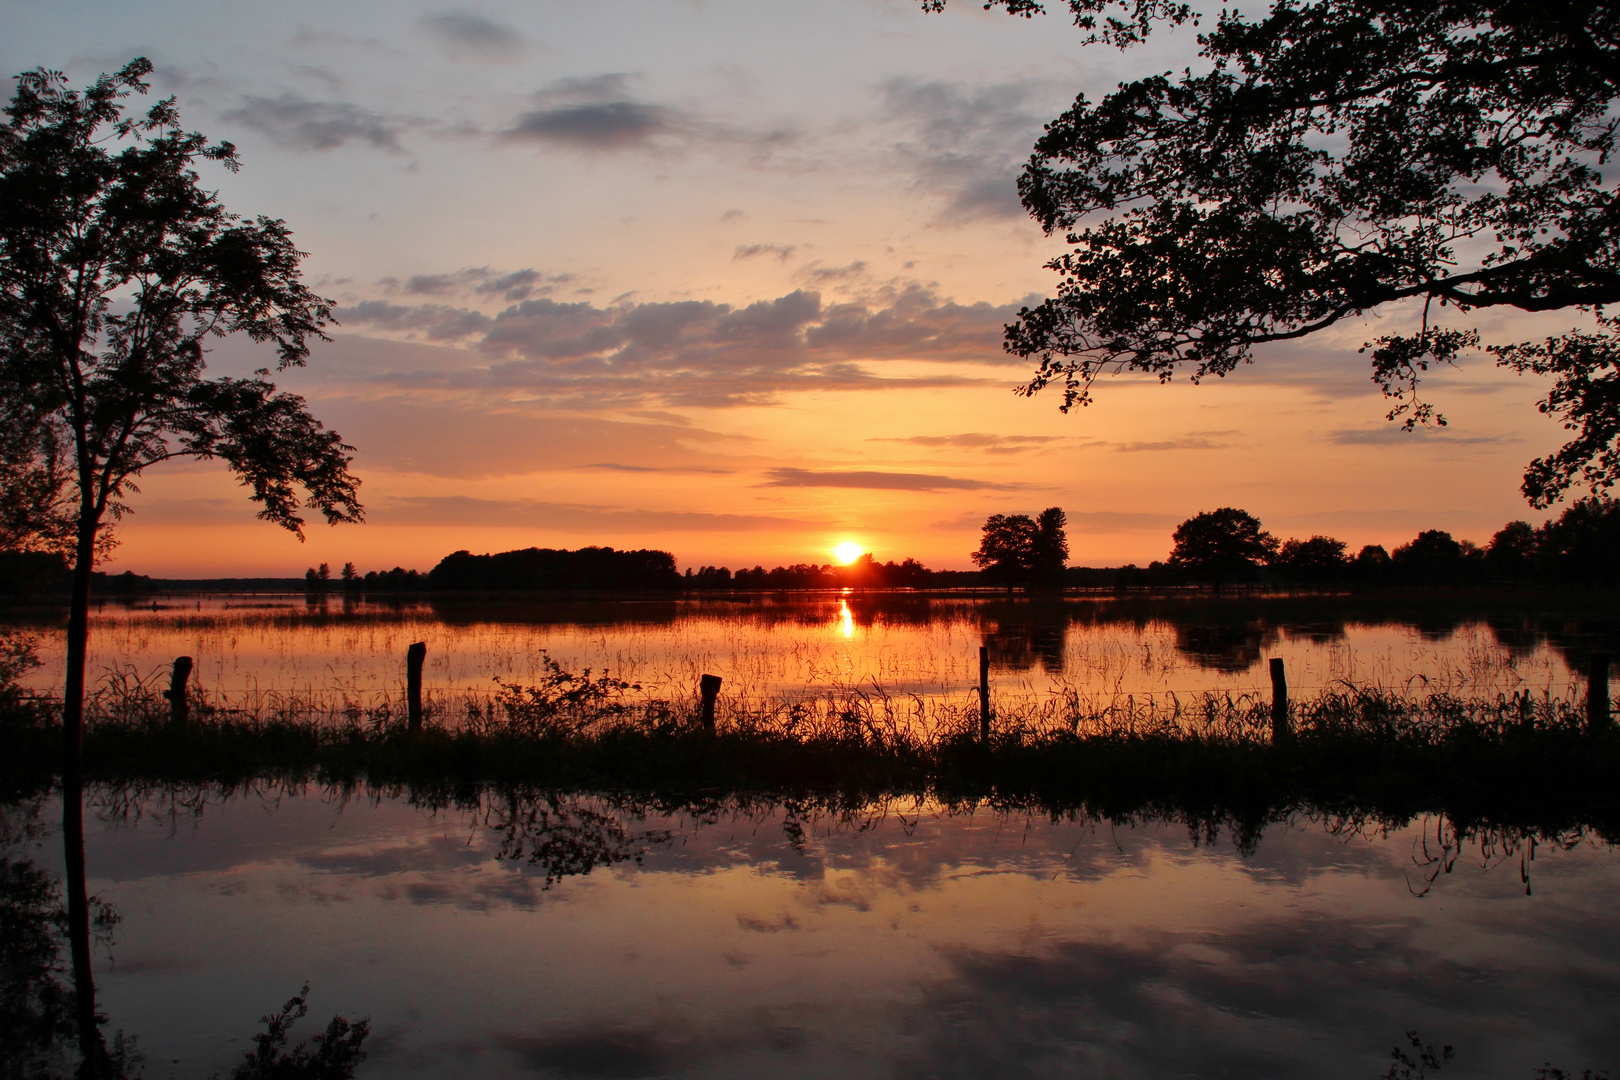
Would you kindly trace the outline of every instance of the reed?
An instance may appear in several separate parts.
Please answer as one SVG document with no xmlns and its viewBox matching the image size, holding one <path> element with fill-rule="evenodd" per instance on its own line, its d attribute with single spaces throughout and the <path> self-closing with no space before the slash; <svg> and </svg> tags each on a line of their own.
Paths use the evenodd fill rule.
<svg viewBox="0 0 1620 1080">
<path fill-rule="evenodd" d="M 424 729 L 410 732 L 403 702 L 385 698 L 362 703 L 296 694 L 256 698 L 250 706 L 197 694 L 185 720 L 175 720 L 154 681 L 112 676 L 90 698 L 84 744 L 87 776 L 102 781 L 236 782 L 252 778 L 435 786 L 523 784 L 557 789 L 661 793 L 754 793 L 775 799 L 839 793 L 849 801 L 901 795 L 1120 816 L 1155 808 L 1261 821 L 1289 807 L 1405 814 L 1442 810 L 1456 818 L 1523 822 L 1553 829 L 1576 823 L 1608 831 L 1620 821 L 1620 795 L 1611 780 L 1620 761 L 1620 735 L 1586 732 L 1580 702 L 1549 697 L 1415 697 L 1345 686 L 1289 703 L 1293 738 L 1273 743 L 1271 702 L 1255 694 L 1087 700 L 1072 692 L 997 702 L 990 738 L 980 739 L 977 705 L 887 694 L 875 686 L 838 688 L 774 701 L 724 701 L 713 732 L 701 724 L 697 699 L 648 700 L 636 685 L 590 669 L 576 674 L 548 660 L 542 678 L 531 684 L 495 683 L 488 692 L 429 701 Z M 0 775 L 14 788 L 50 783 L 58 760 L 59 719 L 52 701 L 13 699 L 0 708 Z"/>
</svg>

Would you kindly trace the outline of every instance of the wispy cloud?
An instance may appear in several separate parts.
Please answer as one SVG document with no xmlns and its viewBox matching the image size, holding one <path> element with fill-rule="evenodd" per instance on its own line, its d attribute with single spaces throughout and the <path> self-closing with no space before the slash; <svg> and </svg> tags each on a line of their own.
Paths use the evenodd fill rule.
<svg viewBox="0 0 1620 1080">
<path fill-rule="evenodd" d="M 598 462 L 583 465 L 579 467 L 586 470 L 598 470 L 642 474 L 733 475 L 735 470 L 711 467 L 693 466 L 651 466 L 612 462 Z"/>
<path fill-rule="evenodd" d="M 739 261 L 766 255 L 773 255 L 778 261 L 785 262 L 792 258 L 797 249 L 796 245 L 787 245 L 763 243 L 736 246 L 733 256 L 733 261 Z"/>
<path fill-rule="evenodd" d="M 951 82 L 896 78 L 882 85 L 885 114 L 904 129 L 893 148 L 914 176 L 917 188 L 945 198 L 944 219 L 960 222 L 982 219 L 1014 219 L 1026 216 L 1015 187 L 1019 169 L 1050 115 L 1047 106 L 1037 104 L 1038 88 L 1030 83 L 1012 82 L 973 87 Z"/>
<path fill-rule="evenodd" d="M 950 490 L 1010 490 L 1025 486 L 1020 484 L 1002 484 L 970 479 L 927 474 L 877 471 L 822 471 L 783 467 L 769 470 L 766 487 L 819 487 L 913 491 L 928 492 Z"/>
<path fill-rule="evenodd" d="M 1391 423 L 1381 427 L 1349 428 L 1335 429 L 1326 433 L 1327 441 L 1341 445 L 1364 446 L 1390 446 L 1411 445 L 1413 441 L 1444 445 L 1506 444 L 1521 441 L 1518 437 L 1498 434 L 1480 435 L 1463 434 L 1448 427 L 1419 426 L 1408 432 L 1397 424 Z"/>
<path fill-rule="evenodd" d="M 244 95 L 241 105 L 222 114 L 224 122 L 238 124 L 266 135 L 276 145 L 291 149 L 318 151 L 332 150 L 352 143 L 363 144 L 392 153 L 405 152 L 398 140 L 402 132 L 418 125 L 418 121 L 373 111 L 348 102 L 312 100 L 291 91 L 274 98 Z"/>
<path fill-rule="evenodd" d="M 534 296 L 546 296 L 575 281 L 575 276 L 570 273 L 548 274 L 528 268 L 510 272 L 495 271 L 488 267 L 474 267 L 448 273 L 414 275 L 401 282 L 393 278 L 386 279 L 379 284 L 407 295 L 496 297 L 513 303 Z"/>
<path fill-rule="evenodd" d="M 875 438 L 869 441 L 901 443 L 933 448 L 959 448 L 994 454 L 1017 454 L 1040 448 L 1049 444 L 1066 441 L 1062 436 L 1002 435 L 979 433 L 963 433 L 953 435 L 894 437 Z"/>
<path fill-rule="evenodd" d="M 616 529 L 628 532 L 742 532 L 787 531 L 824 525 L 824 521 L 762 515 L 691 512 L 630 508 L 620 506 L 560 503 L 524 499 L 508 500 L 486 499 L 464 496 L 423 496 L 388 499 L 372 507 L 368 516 L 381 523 L 395 518 L 416 524 L 453 523 L 459 525 L 517 525 L 546 527 L 566 532 L 599 534 Z"/>
<path fill-rule="evenodd" d="M 1231 430 L 1213 431 L 1191 432 L 1183 436 L 1160 440 L 1151 440 L 1112 444 L 1114 452 L 1126 453 L 1224 449 L 1232 445 L 1223 438 L 1237 433 Z"/>
</svg>

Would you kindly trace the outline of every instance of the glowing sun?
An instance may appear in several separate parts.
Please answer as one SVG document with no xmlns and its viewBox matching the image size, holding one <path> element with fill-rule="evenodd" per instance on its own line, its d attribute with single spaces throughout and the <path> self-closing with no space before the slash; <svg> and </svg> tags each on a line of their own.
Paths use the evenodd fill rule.
<svg viewBox="0 0 1620 1080">
<path fill-rule="evenodd" d="M 847 565 L 852 563 L 863 554 L 862 546 L 852 541 L 845 541 L 838 544 L 831 550 L 840 563 Z"/>
</svg>

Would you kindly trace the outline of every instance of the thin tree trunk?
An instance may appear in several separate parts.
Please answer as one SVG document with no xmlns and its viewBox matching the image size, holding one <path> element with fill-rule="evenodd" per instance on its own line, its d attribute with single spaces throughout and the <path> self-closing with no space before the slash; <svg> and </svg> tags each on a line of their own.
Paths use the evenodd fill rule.
<svg viewBox="0 0 1620 1080">
<path fill-rule="evenodd" d="M 73 577 L 66 648 L 66 671 L 63 701 L 63 770 L 64 784 L 71 780 L 76 785 L 82 775 L 82 738 L 88 635 L 88 610 L 93 566 L 96 528 L 93 521 L 88 524 L 80 524 Z"/>
<path fill-rule="evenodd" d="M 74 984 L 75 1021 L 81 1058 L 78 1074 L 86 1080 L 100 1080 L 111 1075 L 110 1061 L 100 1028 L 91 960 L 90 916 L 85 864 L 82 795 L 82 786 L 77 776 L 63 778 L 63 829 L 67 892 L 68 933 Z"/>
</svg>

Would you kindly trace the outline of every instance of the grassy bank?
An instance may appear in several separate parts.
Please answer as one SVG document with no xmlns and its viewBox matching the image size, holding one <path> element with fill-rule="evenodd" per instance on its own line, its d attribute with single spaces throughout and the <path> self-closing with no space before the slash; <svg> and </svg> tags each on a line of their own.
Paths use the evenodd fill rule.
<svg viewBox="0 0 1620 1080">
<path fill-rule="evenodd" d="M 1060 697 L 995 716 L 989 740 L 981 740 L 977 712 L 919 700 L 850 693 L 723 714 L 713 731 L 702 723 L 696 703 L 636 700 L 622 681 L 555 670 L 539 686 L 503 686 L 487 697 L 466 699 L 412 731 L 395 705 L 331 709 L 287 699 L 272 712 L 246 713 L 200 700 L 183 722 L 155 692 L 100 694 L 93 700 L 84 740 L 85 769 L 91 782 L 238 783 L 259 779 L 447 791 L 491 785 L 569 791 L 638 793 L 685 803 L 718 795 L 850 805 L 894 795 L 977 802 L 1056 814 L 1081 812 L 1112 818 L 1141 814 L 1262 824 L 1288 812 L 1369 813 L 1383 821 L 1440 811 L 1455 819 L 1553 831 L 1577 826 L 1620 837 L 1620 732 L 1588 732 L 1577 704 L 1556 699 L 1412 697 L 1346 689 L 1291 703 L 1291 738 L 1274 742 L 1268 701 L 1212 694 L 1187 705 L 1095 709 Z M 50 702 L 13 702 L 0 732 L 0 774 L 14 792 L 53 785 L 60 761 L 60 729 Z"/>
</svg>

